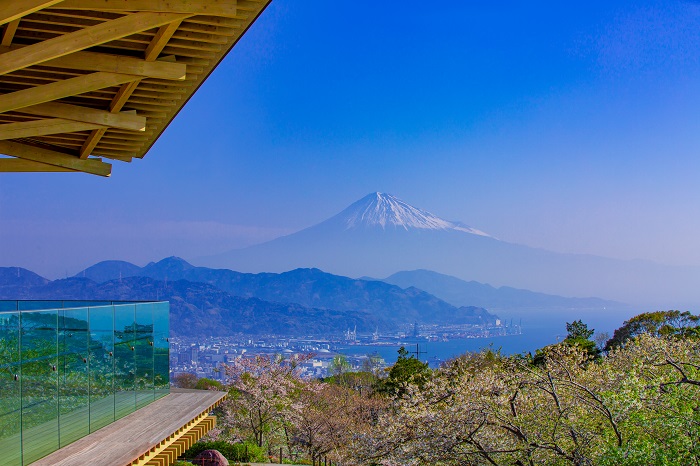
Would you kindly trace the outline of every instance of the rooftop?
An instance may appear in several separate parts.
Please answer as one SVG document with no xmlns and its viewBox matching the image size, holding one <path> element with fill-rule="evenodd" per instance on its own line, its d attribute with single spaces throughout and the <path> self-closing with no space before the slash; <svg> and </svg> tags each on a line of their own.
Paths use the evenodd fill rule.
<svg viewBox="0 0 700 466">
<path fill-rule="evenodd" d="M 143 157 L 188 100 L 266 7 L 270 0 L 5 0 L 0 14 L 0 153 L 11 157 L 0 158 L 0 172 L 80 171 L 103 176 L 111 175 L 111 159 L 127 162 Z"/>
</svg>

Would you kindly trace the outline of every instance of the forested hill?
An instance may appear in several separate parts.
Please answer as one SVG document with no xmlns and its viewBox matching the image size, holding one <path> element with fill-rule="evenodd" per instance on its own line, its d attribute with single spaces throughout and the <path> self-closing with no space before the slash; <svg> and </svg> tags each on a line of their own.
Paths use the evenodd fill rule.
<svg viewBox="0 0 700 466">
<path fill-rule="evenodd" d="M 404 323 L 486 323 L 496 318 L 481 308 L 457 308 L 417 289 L 405 290 L 388 284 L 378 288 L 367 282 L 369 291 L 352 295 L 353 302 L 334 307 L 293 302 L 296 297 L 304 298 L 309 291 L 300 292 L 286 299 L 267 300 L 252 296 L 240 296 L 211 284 L 181 279 L 158 279 L 150 277 L 122 277 L 99 283 L 86 277 L 79 277 L 50 281 L 23 269 L 13 268 L 0 269 L 0 299 L 66 299 L 89 300 L 168 300 L 171 304 L 171 328 L 174 335 L 184 334 L 205 336 L 237 333 L 295 335 L 313 335 L 339 333 L 356 326 L 358 331 L 391 330 Z M 391 291 L 383 294 L 381 289 Z M 33 277 L 29 282 L 25 277 Z M 305 288 L 301 282 L 298 287 Z M 385 303 L 382 307 L 377 301 Z"/>
</svg>

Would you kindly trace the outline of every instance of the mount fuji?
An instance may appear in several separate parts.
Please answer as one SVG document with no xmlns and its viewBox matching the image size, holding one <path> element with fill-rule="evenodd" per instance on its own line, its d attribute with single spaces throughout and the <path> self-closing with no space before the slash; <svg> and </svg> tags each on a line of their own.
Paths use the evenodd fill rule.
<svg viewBox="0 0 700 466">
<path fill-rule="evenodd" d="M 669 266 L 641 260 L 626 261 L 590 255 L 558 253 L 499 240 L 485 232 L 458 222 L 445 220 L 427 211 L 414 207 L 392 195 L 376 192 L 366 196 L 327 220 L 298 232 L 256 245 L 193 261 L 200 265 L 250 272 L 281 272 L 297 268 L 318 268 L 330 273 L 354 277 L 366 276 L 383 277 L 405 270 L 427 269 L 469 281 L 473 280 L 495 286 L 508 286 L 556 295 L 585 297 L 596 296 L 646 307 L 682 308 L 700 304 L 700 268 Z"/>
</svg>

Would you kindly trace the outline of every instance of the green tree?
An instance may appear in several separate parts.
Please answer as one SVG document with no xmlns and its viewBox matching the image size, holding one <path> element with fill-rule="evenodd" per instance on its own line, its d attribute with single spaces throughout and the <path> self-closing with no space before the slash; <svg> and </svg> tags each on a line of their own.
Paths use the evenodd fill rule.
<svg viewBox="0 0 700 466">
<path fill-rule="evenodd" d="M 217 390 L 224 390 L 224 386 L 221 382 L 208 378 L 200 378 L 196 383 L 194 387 L 195 389 L 204 390 L 208 390 L 212 389 Z"/>
<path fill-rule="evenodd" d="M 618 347 L 624 346 L 630 340 L 642 334 L 649 334 L 655 336 L 659 336 L 674 335 L 686 338 L 695 338 L 700 337 L 700 316 L 694 315 L 689 312 L 681 312 L 677 310 L 669 310 L 667 311 L 659 311 L 644 313 L 638 315 L 624 322 L 624 324 L 614 332 L 613 337 L 607 341 L 605 349 L 608 351 Z"/>
<path fill-rule="evenodd" d="M 582 320 L 578 320 L 571 323 L 566 323 L 567 336 L 562 343 L 572 346 L 577 346 L 587 354 L 593 357 L 597 357 L 601 354 L 595 341 L 590 339 L 595 333 L 594 329 L 589 330 L 587 324 L 583 323 Z"/>
<path fill-rule="evenodd" d="M 408 351 L 402 346 L 398 351 L 399 356 L 396 363 L 390 369 L 388 375 L 383 384 L 383 391 L 402 397 L 406 392 L 406 385 L 413 384 L 422 387 L 429 377 L 431 371 L 427 363 L 423 363 L 414 356 L 408 357 Z"/>
<path fill-rule="evenodd" d="M 601 352 L 595 341 L 590 340 L 595 331 L 588 328 L 587 324 L 583 323 L 581 319 L 570 323 L 566 322 L 567 336 L 561 343 L 554 345 L 549 345 L 536 351 L 535 355 L 532 359 L 532 364 L 541 366 L 544 362 L 546 353 L 553 348 L 560 345 L 579 348 L 586 355 L 590 357 L 596 358 L 600 356 Z"/>
<path fill-rule="evenodd" d="M 338 376 L 348 372 L 351 370 L 351 366 L 345 355 L 337 354 L 333 359 L 329 365 L 328 369 L 329 373 L 334 376 Z"/>
</svg>

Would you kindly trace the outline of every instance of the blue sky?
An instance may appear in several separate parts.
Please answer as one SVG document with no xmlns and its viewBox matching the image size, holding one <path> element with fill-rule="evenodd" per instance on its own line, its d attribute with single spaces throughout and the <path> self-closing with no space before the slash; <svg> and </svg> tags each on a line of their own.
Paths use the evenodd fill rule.
<svg viewBox="0 0 700 466">
<path fill-rule="evenodd" d="M 700 156 L 700 3 L 680 1 L 590 2 L 573 5 L 556 2 L 400 2 L 275 0 L 202 87 L 143 160 L 127 164 L 116 162 L 110 180 L 81 174 L 0 174 L 0 265 L 21 265 L 53 278 L 73 273 L 99 260 L 118 258 L 141 264 L 170 255 L 192 258 L 262 241 L 318 223 L 371 191 L 386 191 L 449 220 L 459 220 L 505 240 L 559 251 L 700 265 Z"/>
</svg>

